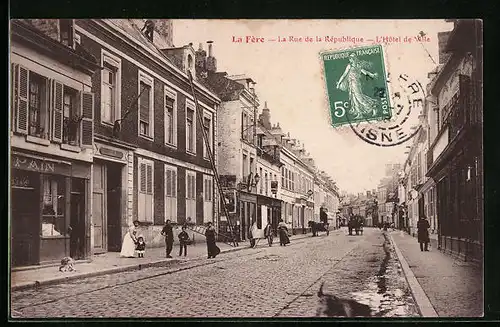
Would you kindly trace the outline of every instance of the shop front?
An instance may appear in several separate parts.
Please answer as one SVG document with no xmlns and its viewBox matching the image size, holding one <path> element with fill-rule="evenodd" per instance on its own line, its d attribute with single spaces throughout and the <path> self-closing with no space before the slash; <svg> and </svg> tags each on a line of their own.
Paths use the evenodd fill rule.
<svg viewBox="0 0 500 327">
<path fill-rule="evenodd" d="M 279 222 L 281 218 L 281 211 L 282 201 L 276 198 L 259 195 L 257 197 L 257 207 L 258 205 L 257 214 L 257 224 L 258 228 L 263 230 L 267 224 L 268 220 L 271 223 L 275 236 L 277 236 L 277 230 Z"/>
<path fill-rule="evenodd" d="M 93 200 L 92 230 L 93 238 L 93 253 L 96 254 L 107 252 L 119 252 L 121 249 L 121 245 L 124 232 L 128 227 L 130 220 L 129 213 L 132 211 L 129 205 L 132 201 L 132 180 L 133 164 L 131 152 L 133 147 L 118 146 L 103 142 L 95 142 L 96 151 L 94 155 L 92 196 Z"/>
<path fill-rule="evenodd" d="M 244 241 L 249 238 L 249 229 L 253 222 L 257 221 L 257 195 L 242 191 L 238 192 L 239 209 L 239 222 L 236 223 L 241 226 L 239 229 L 241 233 L 240 238 Z"/>
<path fill-rule="evenodd" d="M 90 208 L 89 197 L 91 169 L 91 163 L 39 155 L 22 151 L 11 151 L 11 254 L 12 266 L 17 267 L 56 262 L 66 255 L 78 260 L 88 258 L 90 254 L 90 228 L 89 212 Z"/>
<path fill-rule="evenodd" d="M 314 207 L 314 203 L 303 198 L 295 198 L 295 206 L 297 209 L 298 214 L 297 217 L 297 223 L 295 227 L 294 225 L 293 232 L 295 234 L 300 233 L 305 234 L 310 230 L 309 225 L 308 227 L 309 221 L 313 220 Z"/>
</svg>

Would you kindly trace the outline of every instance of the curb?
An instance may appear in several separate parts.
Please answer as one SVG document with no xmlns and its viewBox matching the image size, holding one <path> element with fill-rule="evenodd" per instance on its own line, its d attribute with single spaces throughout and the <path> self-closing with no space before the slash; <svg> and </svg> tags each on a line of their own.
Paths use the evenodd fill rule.
<svg viewBox="0 0 500 327">
<path fill-rule="evenodd" d="M 392 237 L 391 233 L 387 233 L 400 262 L 407 281 L 418 309 L 418 310 L 422 317 L 428 318 L 428 317 L 432 318 L 439 317 L 428 297 L 416 278 L 413 272 L 409 266 L 401 251 Z"/>
<path fill-rule="evenodd" d="M 35 289 L 41 286 L 44 286 L 56 284 L 67 281 L 87 278 L 110 274 L 114 274 L 127 271 L 138 270 L 145 268 L 167 266 L 184 261 L 177 259 L 162 259 L 159 260 L 142 264 L 135 264 L 113 268 L 111 268 L 90 272 L 59 277 L 40 281 L 21 283 L 11 287 L 11 292 L 15 291 L 31 289 Z M 228 253 L 247 249 L 247 247 L 239 247 L 237 248 L 232 248 L 220 251 L 222 253 Z M 191 258 L 189 261 L 193 261 L 205 257 L 203 256 Z"/>
</svg>

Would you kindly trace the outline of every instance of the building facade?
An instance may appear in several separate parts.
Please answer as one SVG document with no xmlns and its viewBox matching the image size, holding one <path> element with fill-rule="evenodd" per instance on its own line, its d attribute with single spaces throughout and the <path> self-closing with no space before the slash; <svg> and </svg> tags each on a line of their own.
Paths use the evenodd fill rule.
<svg viewBox="0 0 500 327">
<path fill-rule="evenodd" d="M 464 19 L 454 21 L 454 28 L 443 43 L 440 52 L 447 55 L 447 59 L 442 65 L 431 83 L 430 91 L 432 106 L 428 116 L 430 129 L 429 146 L 427 157 L 427 176 L 433 179 L 436 186 L 436 195 L 439 237 L 439 245 L 442 250 L 469 260 L 482 260 L 484 239 L 483 204 L 484 200 L 483 187 L 483 164 L 482 127 L 483 121 L 482 86 L 482 21 Z"/>
<path fill-rule="evenodd" d="M 215 149 L 218 97 L 204 86 L 197 76 L 195 64 L 195 52 L 191 45 L 178 48 L 171 48 L 170 36 L 161 34 L 156 27 L 152 38 L 141 31 L 145 23 L 143 19 L 96 19 L 76 21 L 76 31 L 81 46 L 98 58 L 102 69 L 92 76 L 92 89 L 96 96 L 94 115 L 95 147 L 96 154 L 93 161 L 93 185 L 92 246 L 94 253 L 120 250 L 122 238 L 131 222 L 137 219 L 140 224 L 139 233 L 144 235 L 148 246 L 164 246 L 162 239 L 157 236 L 167 218 L 175 224 L 182 224 L 187 221 L 200 225 L 213 220 L 218 198 L 214 186 L 213 171 L 203 137 L 205 129 L 211 149 Z M 189 81 L 189 73 L 193 76 L 195 90 L 199 106 L 195 105 Z"/>
<path fill-rule="evenodd" d="M 250 227 L 256 222 L 258 231 L 256 237 L 263 237 L 266 224 L 269 220 L 276 230 L 281 214 L 281 201 L 277 196 L 279 188 L 279 172 L 282 164 L 280 160 L 280 145 L 276 141 L 274 136 L 270 131 L 270 115 L 267 106 L 262 110 L 262 114 L 258 117 L 259 100 L 255 93 L 254 87 L 256 83 L 249 77 L 242 75 L 229 75 L 225 72 L 207 71 L 207 82 L 222 100 L 219 110 L 218 120 L 219 138 L 218 155 L 219 159 L 218 170 L 227 194 L 226 201 L 231 203 L 228 209 L 229 218 L 221 210 L 219 233 L 226 234 L 230 231 L 228 218 L 239 240 L 248 240 Z M 204 52 L 200 44 L 199 52 Z"/>
<path fill-rule="evenodd" d="M 10 153 L 11 159 L 11 266 L 26 266 L 54 262 L 65 256 L 71 256 L 76 259 L 85 259 L 91 255 L 91 189 L 92 183 L 94 98 L 91 77 L 98 66 L 96 59 L 75 42 L 74 21 L 70 19 L 24 19 L 11 21 L 10 67 L 11 71 Z"/>
</svg>

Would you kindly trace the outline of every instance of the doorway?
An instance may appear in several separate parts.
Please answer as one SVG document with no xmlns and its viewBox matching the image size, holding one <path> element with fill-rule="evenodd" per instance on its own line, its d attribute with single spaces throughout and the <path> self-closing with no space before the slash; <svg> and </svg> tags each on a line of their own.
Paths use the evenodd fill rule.
<svg viewBox="0 0 500 327">
<path fill-rule="evenodd" d="M 86 203 L 85 199 L 86 179 L 74 178 L 73 177 L 71 187 L 71 204 L 70 208 L 71 212 L 70 221 L 70 225 L 71 229 L 70 234 L 70 255 L 72 258 L 77 260 L 85 258 L 85 209 Z"/>
<path fill-rule="evenodd" d="M 107 232 L 107 239 L 108 251 L 117 252 L 121 251 L 121 240 L 122 236 L 121 221 L 122 208 L 121 204 L 122 182 L 122 165 L 113 163 L 106 164 L 107 172 Z"/>
<path fill-rule="evenodd" d="M 20 266 L 34 265 L 39 263 L 40 221 L 40 203 L 39 180 L 35 174 L 25 173 L 26 179 L 31 183 L 21 186 L 13 186 L 11 196 L 11 262 L 13 267 Z"/>
</svg>

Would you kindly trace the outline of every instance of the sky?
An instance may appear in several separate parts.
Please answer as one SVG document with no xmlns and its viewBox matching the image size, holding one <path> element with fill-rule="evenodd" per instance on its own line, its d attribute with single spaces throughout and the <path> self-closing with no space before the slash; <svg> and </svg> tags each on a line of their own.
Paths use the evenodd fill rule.
<svg viewBox="0 0 500 327">
<path fill-rule="evenodd" d="M 319 53 L 328 50 L 337 50 L 379 43 L 383 43 L 388 73 L 404 73 L 421 82 L 424 87 L 428 82 L 427 73 L 436 67 L 438 60 L 438 46 L 437 33 L 451 30 L 454 25 L 443 20 L 173 20 L 174 45 L 178 47 L 191 43 L 197 50 L 200 42 L 207 51 L 206 41 L 213 41 L 213 54 L 217 60 L 217 70 L 233 75 L 245 74 L 256 82 L 255 89 L 263 109 L 265 101 L 270 111 L 272 124 L 279 123 L 282 129 L 304 144 L 319 169 L 324 170 L 334 179 L 341 190 L 350 193 L 355 193 L 376 188 L 383 176 L 386 163 L 404 163 L 406 147 L 411 144 L 411 140 L 398 146 L 383 148 L 366 143 L 353 133 L 349 127 L 335 128 L 330 125 L 328 98 Z M 404 38 L 418 35 L 422 31 L 429 37 L 427 42 L 404 42 Z M 272 40 L 301 36 L 303 41 L 285 43 Z M 325 36 L 339 38 L 345 37 L 346 42 L 327 42 Z M 393 37 L 393 42 L 377 42 L 377 37 Z M 256 40 L 263 38 L 263 42 L 246 42 L 247 36 Z M 311 37 L 314 42 L 306 42 L 305 37 Z M 315 42 L 316 37 L 321 37 L 322 41 Z M 243 42 L 235 42 L 240 36 Z M 355 44 L 347 39 L 356 40 Z"/>
</svg>

